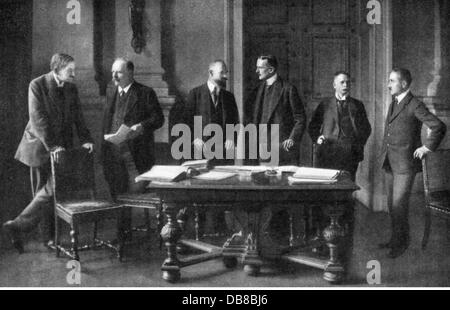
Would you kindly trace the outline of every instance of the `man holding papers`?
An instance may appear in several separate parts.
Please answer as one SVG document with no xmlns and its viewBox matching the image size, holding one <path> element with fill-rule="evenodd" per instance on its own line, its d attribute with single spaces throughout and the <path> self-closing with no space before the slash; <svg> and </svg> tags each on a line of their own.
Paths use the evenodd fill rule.
<svg viewBox="0 0 450 310">
<path fill-rule="evenodd" d="M 102 158 L 104 169 L 104 174 L 113 198 L 118 194 L 126 192 L 140 192 L 144 184 L 137 184 L 134 180 L 136 176 L 149 170 L 154 165 L 154 141 L 153 132 L 163 125 L 164 117 L 156 95 L 153 89 L 138 83 L 134 81 L 134 64 L 130 61 L 120 58 L 114 62 L 112 69 L 112 79 L 116 87 L 113 94 L 108 94 L 103 123 L 103 133 L 106 137 L 102 144 Z"/>
</svg>

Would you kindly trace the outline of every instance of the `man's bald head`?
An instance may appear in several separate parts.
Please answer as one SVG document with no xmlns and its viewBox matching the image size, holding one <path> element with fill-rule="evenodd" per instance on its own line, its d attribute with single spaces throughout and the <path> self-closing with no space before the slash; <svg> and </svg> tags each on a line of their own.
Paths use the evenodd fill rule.
<svg viewBox="0 0 450 310">
<path fill-rule="evenodd" d="M 209 80 L 222 88 L 226 88 L 227 74 L 228 74 L 227 67 L 224 61 L 222 60 L 216 60 L 209 64 Z"/>
<path fill-rule="evenodd" d="M 127 60 L 124 58 L 117 58 L 114 62 L 112 68 L 112 79 L 115 85 L 124 88 L 131 84 L 134 80 L 134 65 L 132 61 Z"/>
</svg>

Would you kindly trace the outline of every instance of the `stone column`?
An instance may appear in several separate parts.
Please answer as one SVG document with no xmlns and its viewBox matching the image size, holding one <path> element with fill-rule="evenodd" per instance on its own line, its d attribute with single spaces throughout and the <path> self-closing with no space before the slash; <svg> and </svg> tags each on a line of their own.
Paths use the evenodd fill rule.
<svg viewBox="0 0 450 310">
<path fill-rule="evenodd" d="M 131 46 L 131 42 L 133 35 L 129 17 L 129 1 L 115 1 L 116 22 L 115 39 L 116 49 L 116 57 L 125 57 L 133 61 L 135 65 L 135 77 L 137 81 L 154 89 L 157 94 L 160 103 L 165 117 L 165 121 L 164 126 L 155 133 L 155 142 L 165 143 L 169 142 L 169 134 L 168 118 L 170 110 L 175 102 L 175 97 L 169 95 L 169 89 L 167 84 L 163 79 L 164 71 L 161 65 L 161 0 L 145 0 L 144 24 L 146 45 L 141 54 L 137 54 Z"/>
</svg>

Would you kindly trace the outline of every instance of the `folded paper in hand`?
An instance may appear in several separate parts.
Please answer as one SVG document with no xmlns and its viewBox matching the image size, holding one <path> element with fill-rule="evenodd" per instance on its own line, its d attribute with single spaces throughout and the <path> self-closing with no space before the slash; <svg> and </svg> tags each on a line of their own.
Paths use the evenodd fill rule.
<svg viewBox="0 0 450 310">
<path fill-rule="evenodd" d="M 119 145 L 126 141 L 130 133 L 134 131 L 129 127 L 125 125 L 121 125 L 117 132 L 113 134 L 108 134 L 104 135 L 104 136 L 105 141 L 107 141 L 116 145 Z"/>
</svg>

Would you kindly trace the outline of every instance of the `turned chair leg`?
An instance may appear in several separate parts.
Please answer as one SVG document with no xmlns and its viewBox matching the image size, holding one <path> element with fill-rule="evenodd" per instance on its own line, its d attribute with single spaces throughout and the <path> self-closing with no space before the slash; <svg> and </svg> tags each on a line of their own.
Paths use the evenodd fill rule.
<svg viewBox="0 0 450 310">
<path fill-rule="evenodd" d="M 93 238 L 93 246 L 95 250 L 97 242 L 98 228 L 98 223 L 96 220 L 94 223 Z"/>
<path fill-rule="evenodd" d="M 151 231 L 150 216 L 149 211 L 148 209 L 144 209 L 145 224 L 146 230 L 146 234 L 148 239 L 152 238 L 151 237 Z"/>
<path fill-rule="evenodd" d="M 429 208 L 426 208 L 424 212 L 425 222 L 424 233 L 422 241 L 422 250 L 425 250 L 427 245 L 430 233 L 431 227 L 431 212 Z"/>
<path fill-rule="evenodd" d="M 60 256 L 59 239 L 59 237 L 61 229 L 61 224 L 59 220 L 59 218 L 55 213 L 55 241 L 56 257 L 59 258 Z"/>
<path fill-rule="evenodd" d="M 121 262 L 123 261 L 123 255 L 125 243 L 125 236 L 123 222 L 122 216 L 122 212 L 119 212 L 117 219 L 117 239 L 118 243 L 117 248 L 117 257 L 120 263 Z"/>
<path fill-rule="evenodd" d="M 79 261 L 78 244 L 78 236 L 79 232 L 78 230 L 78 226 L 76 223 L 72 223 L 71 226 L 70 237 L 71 235 L 72 253 L 73 259 Z"/>
</svg>

